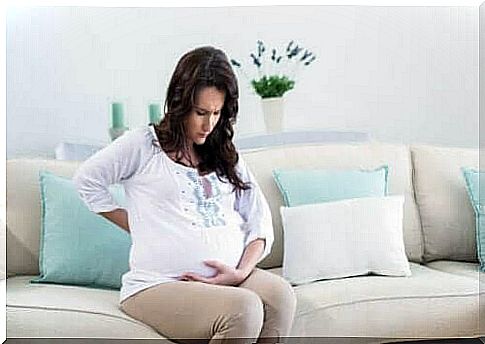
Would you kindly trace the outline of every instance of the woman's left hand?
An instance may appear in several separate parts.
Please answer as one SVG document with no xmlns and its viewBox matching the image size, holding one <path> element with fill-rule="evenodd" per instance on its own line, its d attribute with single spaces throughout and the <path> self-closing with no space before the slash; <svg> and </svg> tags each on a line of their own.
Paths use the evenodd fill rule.
<svg viewBox="0 0 485 344">
<path fill-rule="evenodd" d="M 187 272 L 182 274 L 179 280 L 197 281 L 210 284 L 225 285 L 236 286 L 243 282 L 247 277 L 249 273 L 242 270 L 231 267 L 220 262 L 216 260 L 208 260 L 203 263 L 216 269 L 217 273 L 213 277 L 207 278 L 195 273 Z"/>
</svg>

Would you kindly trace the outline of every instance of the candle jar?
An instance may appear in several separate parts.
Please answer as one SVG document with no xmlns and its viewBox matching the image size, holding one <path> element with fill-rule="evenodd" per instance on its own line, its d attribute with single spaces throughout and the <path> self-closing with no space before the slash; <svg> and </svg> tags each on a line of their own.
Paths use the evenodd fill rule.
<svg viewBox="0 0 485 344">
<path fill-rule="evenodd" d="M 152 124 L 159 124 L 159 123 L 161 119 L 161 103 L 157 101 L 153 101 L 149 103 L 148 108 L 148 115 L 149 123 Z"/>
</svg>

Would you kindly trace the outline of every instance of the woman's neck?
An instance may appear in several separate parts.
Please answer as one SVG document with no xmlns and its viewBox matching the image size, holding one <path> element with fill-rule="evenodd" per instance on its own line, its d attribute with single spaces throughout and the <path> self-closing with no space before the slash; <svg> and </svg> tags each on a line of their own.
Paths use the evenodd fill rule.
<svg viewBox="0 0 485 344">
<path fill-rule="evenodd" d="M 179 162 L 187 166 L 196 168 L 199 164 L 199 160 L 197 154 L 193 148 L 190 150 L 181 150 L 176 152 L 175 151 L 173 156 L 171 157 L 177 162 Z"/>
</svg>

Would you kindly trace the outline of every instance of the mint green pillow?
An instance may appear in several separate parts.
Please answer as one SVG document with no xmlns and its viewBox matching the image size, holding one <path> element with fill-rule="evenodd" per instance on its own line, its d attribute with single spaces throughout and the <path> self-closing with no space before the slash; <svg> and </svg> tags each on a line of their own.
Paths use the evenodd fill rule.
<svg viewBox="0 0 485 344">
<path fill-rule="evenodd" d="M 319 170 L 273 169 L 273 176 L 277 185 L 283 196 L 286 207 L 291 207 L 301 205 L 327 202 L 353 198 L 387 196 L 388 194 L 388 165 L 384 165 L 372 170 L 330 170 L 332 169 Z"/>
<path fill-rule="evenodd" d="M 480 270 L 485 273 L 485 183 L 480 188 L 480 181 L 485 182 L 485 172 L 480 172 L 475 169 L 471 168 L 462 167 L 461 170 L 465 180 L 467 192 L 475 212 L 476 226 L 476 241 L 478 258 L 480 263 Z"/>
<path fill-rule="evenodd" d="M 41 231 L 39 261 L 40 276 L 30 281 L 34 283 L 54 283 L 79 285 L 96 288 L 117 289 L 121 288 L 121 276 L 129 270 L 129 252 L 131 244 L 130 234 L 101 216 L 91 212 L 81 200 L 71 179 L 58 176 L 48 171 L 39 171 L 41 195 Z M 120 185 L 112 185 L 108 189 L 119 205 L 124 205 L 124 188 Z"/>
</svg>

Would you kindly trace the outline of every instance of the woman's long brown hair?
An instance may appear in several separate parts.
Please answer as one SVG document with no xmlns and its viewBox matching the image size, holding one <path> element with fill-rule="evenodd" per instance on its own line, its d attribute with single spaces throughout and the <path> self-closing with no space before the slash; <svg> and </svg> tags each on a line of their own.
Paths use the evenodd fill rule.
<svg viewBox="0 0 485 344">
<path fill-rule="evenodd" d="M 167 91 L 164 107 L 164 117 L 159 124 L 154 124 L 155 132 L 162 149 L 167 153 L 187 151 L 186 142 L 185 119 L 189 116 L 195 104 L 196 96 L 200 90 L 206 87 L 215 87 L 220 91 L 225 93 L 225 100 L 218 123 L 202 145 L 192 145 L 200 160 L 198 170 L 203 173 L 215 171 L 219 179 L 225 176 L 238 192 L 250 188 L 249 184 L 242 181 L 236 172 L 235 166 L 240 158 L 232 141 L 234 134 L 233 126 L 236 122 L 238 110 L 238 100 L 239 94 L 237 80 L 225 53 L 221 50 L 209 46 L 194 49 L 183 55 L 179 61 L 171 78 Z"/>
</svg>

